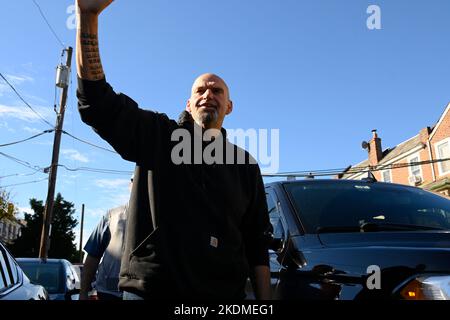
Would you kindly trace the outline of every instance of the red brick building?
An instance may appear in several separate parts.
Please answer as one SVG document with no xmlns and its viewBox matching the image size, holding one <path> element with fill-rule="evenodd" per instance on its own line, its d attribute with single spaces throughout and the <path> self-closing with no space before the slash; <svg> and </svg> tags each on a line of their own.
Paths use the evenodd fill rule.
<svg viewBox="0 0 450 320">
<path fill-rule="evenodd" d="M 372 131 L 373 135 L 372 138 L 366 145 L 369 154 L 368 159 L 354 166 L 349 167 L 344 173 L 338 176 L 339 179 L 361 179 L 367 177 L 367 173 L 351 173 L 356 169 L 370 166 L 379 170 L 374 170 L 373 173 L 377 180 L 402 184 L 419 186 L 425 189 L 442 193 L 448 196 L 450 195 L 450 161 L 417 165 L 408 165 L 412 163 L 440 159 L 445 159 L 450 158 L 450 104 L 448 104 L 439 120 L 432 128 L 428 127 L 422 129 L 417 135 L 394 147 L 383 150 L 380 138 L 375 130 Z"/>
</svg>

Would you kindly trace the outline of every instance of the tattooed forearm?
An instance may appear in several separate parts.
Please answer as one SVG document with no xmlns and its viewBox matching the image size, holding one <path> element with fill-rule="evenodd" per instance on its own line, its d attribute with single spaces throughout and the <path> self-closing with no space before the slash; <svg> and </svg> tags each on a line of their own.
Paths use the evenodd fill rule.
<svg viewBox="0 0 450 320">
<path fill-rule="evenodd" d="M 81 31 L 80 38 L 81 51 L 83 63 L 83 68 L 88 74 L 88 78 L 92 80 L 98 80 L 104 77 L 104 74 L 99 53 L 98 42 L 98 34 L 82 32 Z"/>
<path fill-rule="evenodd" d="M 77 56 L 78 74 L 82 79 L 93 80 L 99 80 L 104 78 L 104 74 L 100 56 L 97 29 L 98 31 L 98 21 L 96 16 L 89 16 L 81 15 L 78 20 L 79 22 L 77 34 Z"/>
</svg>

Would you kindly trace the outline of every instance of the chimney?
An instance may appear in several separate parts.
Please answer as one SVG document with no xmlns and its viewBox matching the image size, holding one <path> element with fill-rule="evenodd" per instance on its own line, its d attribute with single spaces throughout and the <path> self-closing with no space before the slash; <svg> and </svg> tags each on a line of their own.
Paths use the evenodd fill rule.
<svg viewBox="0 0 450 320">
<path fill-rule="evenodd" d="M 383 155 L 381 143 L 381 139 L 378 137 L 376 128 L 372 132 L 373 136 L 369 143 L 370 147 L 369 148 L 369 164 L 373 166 L 378 165 L 379 161 L 382 159 Z"/>
</svg>

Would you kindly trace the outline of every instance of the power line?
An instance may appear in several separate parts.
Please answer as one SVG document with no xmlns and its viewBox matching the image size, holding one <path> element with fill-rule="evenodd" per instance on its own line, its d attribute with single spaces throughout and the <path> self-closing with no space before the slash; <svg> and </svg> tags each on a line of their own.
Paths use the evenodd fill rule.
<svg viewBox="0 0 450 320">
<path fill-rule="evenodd" d="M 40 167 L 36 166 L 34 166 L 26 161 L 22 160 L 6 154 L 2 152 L 0 152 L 0 156 L 1 155 L 19 164 L 35 171 L 45 172 L 44 171 L 44 169 Z"/>
<path fill-rule="evenodd" d="M 422 161 L 405 163 L 395 163 L 384 165 L 369 166 L 363 167 L 355 167 L 354 170 L 351 169 L 345 172 L 341 172 L 341 173 L 346 174 L 354 174 L 362 172 L 373 171 L 391 170 L 409 167 L 419 166 L 429 164 L 439 163 L 441 162 L 450 161 L 450 158 L 446 158 L 442 159 L 426 160 Z"/>
<path fill-rule="evenodd" d="M 4 188 L 16 186 L 30 184 L 41 182 L 49 179 L 47 178 L 43 178 L 43 179 L 32 181 L 20 183 L 7 185 L 4 186 L 0 186 L 0 188 Z"/>
<path fill-rule="evenodd" d="M 68 167 L 65 165 L 59 164 L 58 166 L 63 168 L 69 171 L 81 171 L 99 173 L 109 174 L 126 175 L 131 175 L 133 171 L 124 171 L 111 169 L 99 168 L 84 167 L 72 168 Z M 0 152 L 0 156 L 1 155 L 17 163 L 30 169 L 34 170 L 33 174 L 37 172 L 46 173 L 48 172 L 49 168 L 44 168 L 30 164 L 30 163 L 24 160 L 19 159 L 10 155 Z M 14 175 L 9 175 L 5 177 L 16 176 Z M 0 178 L 4 178 L 4 177 L 0 177 Z"/>
<path fill-rule="evenodd" d="M 55 130 L 51 129 L 53 130 L 46 130 L 40 133 L 28 138 L 22 140 L 9 143 L 3 144 L 0 145 L 0 147 L 3 147 L 17 144 L 31 140 L 40 136 L 44 134 L 53 132 Z"/>
<path fill-rule="evenodd" d="M 30 176 L 34 175 L 38 172 L 40 171 L 34 171 L 36 172 L 25 174 L 12 174 L 4 176 L 0 176 L 0 180 L 1 179 L 12 177 L 19 177 Z"/>
<path fill-rule="evenodd" d="M 38 3 L 34 0 L 33 1 L 34 3 L 37 7 L 42 17 L 46 23 L 50 30 L 52 32 L 56 39 L 63 48 L 65 47 L 64 43 L 62 42 L 50 24 Z"/>
<path fill-rule="evenodd" d="M 11 83 L 6 79 L 2 73 L 0 73 L 0 77 L 7 83 L 19 98 L 24 102 L 27 107 L 31 109 L 33 113 L 35 113 L 38 117 L 52 128 L 54 127 L 51 123 L 44 119 L 38 112 L 34 110 L 28 102 L 22 97 Z"/>
<path fill-rule="evenodd" d="M 58 166 L 63 168 L 69 171 L 82 171 L 100 173 L 111 174 L 126 175 L 130 175 L 134 172 L 130 171 L 123 171 L 110 169 L 94 168 L 86 167 L 70 168 L 64 165 L 59 164 Z"/>
<path fill-rule="evenodd" d="M 73 138 L 74 139 L 86 144 L 94 147 L 111 153 L 118 154 L 117 152 L 100 146 L 98 146 L 92 143 L 85 140 L 79 138 L 71 134 L 66 131 L 63 130 L 62 133 L 67 135 Z"/>
<path fill-rule="evenodd" d="M 443 158 L 445 159 L 426 160 L 417 162 L 401 163 L 385 165 L 358 167 L 352 168 L 346 171 L 339 169 L 331 169 L 308 171 L 289 172 L 272 174 L 263 174 L 264 177 L 298 177 L 321 176 L 328 176 L 342 174 L 355 174 L 362 173 L 385 170 L 392 170 L 401 168 L 417 166 L 442 162 L 450 161 L 450 158 Z M 111 169 L 86 167 L 70 168 L 65 165 L 59 164 L 58 166 L 70 171 L 80 171 L 100 173 L 109 174 L 128 175 L 132 174 L 132 171 L 117 170 Z M 1 155 L 28 168 L 34 170 L 33 174 L 37 172 L 45 172 L 49 169 L 33 165 L 28 162 L 0 152 Z"/>
<path fill-rule="evenodd" d="M 358 167 L 354 167 L 347 170 L 343 169 L 334 169 L 320 170 L 306 171 L 288 172 L 272 174 L 263 174 L 264 177 L 300 177 L 323 176 L 329 176 L 342 174 L 349 175 L 371 172 L 375 171 L 390 170 L 423 165 L 437 163 L 441 162 L 450 161 L 450 158 L 440 159 L 428 160 L 416 162 L 402 163 L 383 165 L 370 166 Z"/>
</svg>

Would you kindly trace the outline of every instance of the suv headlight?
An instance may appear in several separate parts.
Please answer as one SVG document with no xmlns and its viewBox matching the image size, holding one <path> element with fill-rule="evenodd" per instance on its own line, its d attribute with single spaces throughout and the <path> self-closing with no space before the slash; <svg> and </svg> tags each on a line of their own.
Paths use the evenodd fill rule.
<svg viewBox="0 0 450 320">
<path fill-rule="evenodd" d="M 400 295 L 402 299 L 409 300 L 450 300 L 450 275 L 424 275 L 415 278 L 407 283 L 400 291 Z"/>
</svg>

